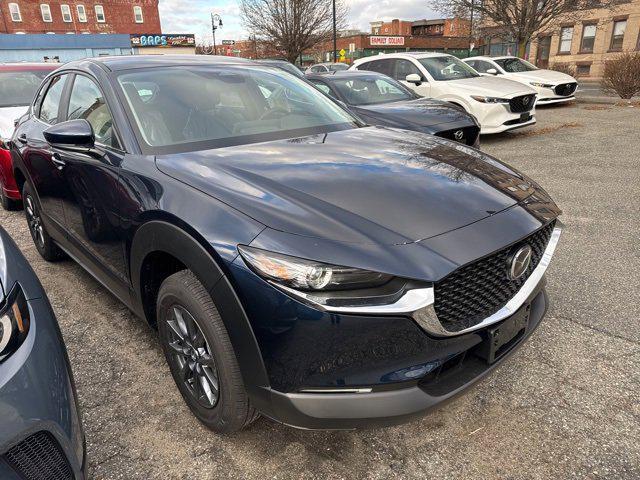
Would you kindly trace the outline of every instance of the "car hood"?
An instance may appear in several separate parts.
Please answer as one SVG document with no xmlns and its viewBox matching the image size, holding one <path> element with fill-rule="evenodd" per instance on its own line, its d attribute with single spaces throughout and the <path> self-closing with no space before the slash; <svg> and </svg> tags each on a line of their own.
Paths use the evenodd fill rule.
<svg viewBox="0 0 640 480">
<path fill-rule="evenodd" d="M 29 107 L 27 106 L 20 106 L 16 107 L 8 107 L 0 108 L 0 137 L 7 139 L 11 137 L 13 133 L 15 126 L 14 124 L 15 120 L 19 118 L 26 113 Z"/>
<path fill-rule="evenodd" d="M 470 125 L 476 125 L 471 117 L 462 109 L 438 100 L 424 98 L 373 105 L 364 105 L 350 107 L 358 113 L 395 121 L 399 126 L 409 124 L 426 127 L 440 124 L 456 122 L 467 123 Z"/>
<path fill-rule="evenodd" d="M 483 153 L 460 144 L 424 134 L 381 127 L 364 127 L 305 137 L 195 152 L 169 154 L 156 157 L 156 164 L 160 171 L 214 197 L 273 229 L 289 233 L 346 242 L 386 244 L 405 244 L 434 236 L 475 222 L 516 204 L 533 193 L 536 186 L 505 165 Z"/>
<path fill-rule="evenodd" d="M 509 98 L 520 95 L 536 93 L 534 89 L 519 82 L 493 76 L 481 76 L 471 78 L 452 80 L 445 82 L 441 82 L 461 90 L 466 91 L 467 94 Z"/>
<path fill-rule="evenodd" d="M 542 69 L 538 70 L 525 72 L 514 73 L 509 75 L 522 80 L 538 82 L 543 81 L 546 83 L 551 83 L 555 84 L 577 82 L 574 78 L 567 74 L 551 70 L 546 70 Z"/>
</svg>

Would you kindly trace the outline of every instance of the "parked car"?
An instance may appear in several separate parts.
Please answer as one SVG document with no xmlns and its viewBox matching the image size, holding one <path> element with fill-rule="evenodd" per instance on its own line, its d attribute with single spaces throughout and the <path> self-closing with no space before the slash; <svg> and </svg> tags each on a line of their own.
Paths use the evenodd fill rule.
<svg viewBox="0 0 640 480">
<path fill-rule="evenodd" d="M 0 478 L 4 480 L 46 479 L 81 480 L 85 478 L 85 443 L 74 382 L 65 347 L 55 315 L 39 280 L 6 231 L 0 227 Z"/>
<path fill-rule="evenodd" d="M 18 63 L 14 64 L 0 64 L 0 203 L 4 209 L 13 209 L 18 207 L 20 198 L 12 173 L 11 159 L 7 142 L 14 130 L 14 122 L 26 112 L 35 92 L 40 85 L 44 77 L 50 72 L 56 69 L 60 65 L 43 63 Z"/>
<path fill-rule="evenodd" d="M 355 61 L 351 69 L 376 71 L 390 76 L 402 82 L 421 96 L 447 101 L 458 105 L 477 118 L 481 126 L 481 134 L 490 134 L 502 132 L 535 124 L 535 90 L 520 83 L 502 78 L 484 78 L 472 68 L 452 55 L 437 53 L 410 53 L 387 54 L 363 58 Z"/>
<path fill-rule="evenodd" d="M 46 79 L 30 112 L 17 127 L 12 143 L 15 172 L 37 249 L 45 260 L 56 260 L 66 251 L 137 314 L 155 326 L 174 380 L 194 415 L 217 433 L 235 431 L 251 423 L 260 413 L 289 425 L 304 428 L 351 428 L 393 424 L 410 420 L 443 403 L 489 373 L 535 330 L 547 310 L 544 275 L 560 235 L 559 208 L 534 181 L 478 150 L 430 135 L 362 124 L 355 116 L 302 79 L 231 57 L 167 56 L 108 57 L 72 62 Z"/>
<path fill-rule="evenodd" d="M 269 59 L 265 59 L 263 60 L 256 60 L 256 62 L 274 67 L 276 67 L 288 72 L 296 76 L 303 78 L 305 74 L 300 68 L 293 64 L 285 60 Z"/>
<path fill-rule="evenodd" d="M 305 71 L 305 74 L 324 74 L 332 72 L 339 71 L 347 70 L 349 67 L 349 65 L 342 63 L 337 63 L 327 62 L 325 63 L 320 63 L 309 66 Z"/>
<path fill-rule="evenodd" d="M 536 105 L 540 105 L 562 103 L 575 100 L 574 94 L 578 86 L 576 79 L 569 75 L 561 72 L 545 69 L 540 69 L 527 61 L 513 56 L 490 57 L 486 56 L 478 56 L 465 59 L 463 61 L 471 66 L 482 75 L 491 76 L 503 76 L 507 79 L 517 81 L 533 88 L 537 91 Z"/>
<path fill-rule="evenodd" d="M 348 71 L 325 75 L 308 75 L 307 79 L 331 97 L 342 102 L 368 124 L 399 128 L 432 134 L 479 148 L 479 136 L 480 128 L 478 122 L 461 108 L 446 102 L 421 97 L 390 77 L 378 73 L 365 71 Z"/>
</svg>

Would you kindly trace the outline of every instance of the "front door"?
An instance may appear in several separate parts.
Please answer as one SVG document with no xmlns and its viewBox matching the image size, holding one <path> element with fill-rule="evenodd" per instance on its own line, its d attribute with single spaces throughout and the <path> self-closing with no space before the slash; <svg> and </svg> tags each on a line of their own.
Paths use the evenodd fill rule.
<svg viewBox="0 0 640 480">
<path fill-rule="evenodd" d="M 419 95 L 425 97 L 430 97 L 431 93 L 431 88 L 430 84 L 423 73 L 421 71 L 413 62 L 407 59 L 395 59 L 393 70 L 391 76 L 412 90 Z M 411 74 L 417 74 L 424 80 L 419 84 L 412 83 L 406 81 L 406 77 Z"/>
<path fill-rule="evenodd" d="M 87 76 L 76 74 L 73 79 L 69 98 L 67 120 L 85 119 L 92 127 L 95 137 L 95 148 L 87 153 L 64 150 L 57 150 L 56 154 L 62 162 L 61 168 L 69 195 L 65 197 L 63 204 L 69 241 L 82 262 L 90 264 L 91 269 L 105 275 L 101 279 L 117 294 L 120 287 L 127 283 L 124 248 L 120 227 L 117 196 L 119 191 L 119 167 L 124 157 L 110 110 L 100 89 L 95 81 Z"/>
<path fill-rule="evenodd" d="M 542 69 L 547 69 L 549 65 L 550 50 L 551 40 L 551 36 L 546 36 L 539 39 L 536 66 Z"/>
</svg>

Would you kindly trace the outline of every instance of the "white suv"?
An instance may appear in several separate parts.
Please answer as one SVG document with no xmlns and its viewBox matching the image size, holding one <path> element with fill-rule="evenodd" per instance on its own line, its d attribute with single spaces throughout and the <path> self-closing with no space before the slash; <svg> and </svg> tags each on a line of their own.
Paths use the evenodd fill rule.
<svg viewBox="0 0 640 480">
<path fill-rule="evenodd" d="M 551 70 L 537 68 L 532 64 L 518 57 L 508 56 L 495 57 L 477 56 L 463 60 L 481 74 L 489 76 L 503 76 L 508 79 L 520 82 L 536 89 L 538 96 L 536 105 L 560 103 L 571 101 L 575 99 L 574 94 L 578 85 L 576 79 L 567 74 Z"/>
<path fill-rule="evenodd" d="M 420 95 L 450 102 L 461 106 L 469 113 L 475 116 L 480 124 L 482 134 L 491 134 L 535 124 L 534 110 L 536 91 L 532 88 L 517 82 L 501 78 L 482 76 L 468 65 L 451 55 L 439 53 L 409 53 L 384 54 L 360 59 L 354 62 L 351 69 L 376 71 L 390 76 L 403 83 Z"/>
</svg>

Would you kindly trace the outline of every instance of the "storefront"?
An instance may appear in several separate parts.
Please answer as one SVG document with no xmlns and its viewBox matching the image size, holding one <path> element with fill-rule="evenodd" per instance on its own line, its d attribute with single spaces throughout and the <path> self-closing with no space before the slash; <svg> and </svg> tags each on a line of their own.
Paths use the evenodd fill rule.
<svg viewBox="0 0 640 480">
<path fill-rule="evenodd" d="M 147 34 L 143 35 L 130 35 L 130 44 L 135 54 L 180 54 L 195 55 L 196 51 L 195 34 Z"/>
</svg>

